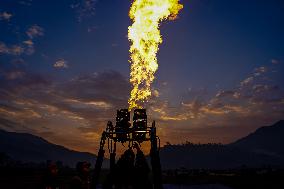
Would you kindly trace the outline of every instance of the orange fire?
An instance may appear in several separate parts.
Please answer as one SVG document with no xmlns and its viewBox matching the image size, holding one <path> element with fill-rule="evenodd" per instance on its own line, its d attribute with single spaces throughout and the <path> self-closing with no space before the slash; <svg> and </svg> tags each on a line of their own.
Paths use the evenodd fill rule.
<svg viewBox="0 0 284 189">
<path fill-rule="evenodd" d="M 129 14 L 130 18 L 133 20 L 133 24 L 128 28 L 128 38 L 132 44 L 130 48 L 130 62 L 131 64 L 130 81 L 133 87 L 128 101 L 130 110 L 134 108 L 142 108 L 142 103 L 146 101 L 151 95 L 151 85 L 154 79 L 154 75 L 158 68 L 157 55 L 156 57 L 159 48 L 158 47 L 162 42 L 162 38 L 160 33 L 159 26 L 160 22 L 167 19 L 174 20 L 177 16 L 179 12 L 183 7 L 179 2 L 179 0 L 134 0 L 131 7 Z"/>
</svg>

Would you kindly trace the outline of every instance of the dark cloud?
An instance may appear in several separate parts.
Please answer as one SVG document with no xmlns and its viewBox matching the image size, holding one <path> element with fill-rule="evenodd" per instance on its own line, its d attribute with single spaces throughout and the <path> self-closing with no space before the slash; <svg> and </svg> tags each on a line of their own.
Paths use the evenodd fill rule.
<svg viewBox="0 0 284 189">
<path fill-rule="evenodd" d="M 183 128 L 187 128 L 191 130 L 198 127 L 201 135 L 203 131 L 204 140 L 211 137 L 205 134 L 205 130 L 212 126 L 229 127 L 235 125 L 236 128 L 241 127 L 242 133 L 248 130 L 249 127 L 254 128 L 258 127 L 264 123 L 272 123 L 283 118 L 284 106 L 283 100 L 284 98 L 284 91 L 277 85 L 273 84 L 273 78 L 271 76 L 272 69 L 268 67 L 258 67 L 245 79 L 239 83 L 241 84 L 233 88 L 220 90 L 215 94 L 208 98 L 200 98 L 200 96 L 206 96 L 206 94 L 197 92 L 191 93 L 190 92 L 199 90 L 189 89 L 188 97 L 184 97 L 181 103 L 173 106 L 170 103 L 157 100 L 150 108 L 151 114 L 155 119 L 164 124 L 169 125 L 169 129 L 167 126 L 162 129 L 165 136 L 170 137 L 171 133 L 172 133 L 170 125 L 179 125 Z M 240 120 L 242 120 L 242 125 L 240 125 Z"/>
<path fill-rule="evenodd" d="M 227 96 L 231 97 L 234 96 L 235 92 L 236 91 L 230 90 L 223 90 L 219 91 L 216 95 L 216 97 L 220 98 L 225 97 L 229 97 Z"/>
<path fill-rule="evenodd" d="M 27 36 L 31 39 L 36 38 L 34 37 L 44 36 L 44 29 L 41 27 L 37 25 L 32 25 L 32 26 L 28 28 L 26 32 Z M 28 45 L 31 44 L 30 42 Z"/>
<path fill-rule="evenodd" d="M 38 132 L 38 135 L 44 137 L 42 138 L 47 138 L 51 137 L 55 135 L 55 133 L 51 131 L 44 131 L 42 132 Z"/>
<path fill-rule="evenodd" d="M 26 61 L 25 63 L 24 59 L 20 58 L 14 58 L 16 59 L 12 59 L 11 62 L 13 68 L 15 68 L 24 69 L 26 66 Z"/>
<path fill-rule="evenodd" d="M 23 43 L 16 44 L 10 45 L 11 46 L 5 44 L 5 43 L 0 41 L 0 54 L 7 55 L 20 56 L 24 54 L 27 55 L 31 55 L 35 52 L 34 43 L 30 40 L 26 41 L 23 41 Z"/>
<path fill-rule="evenodd" d="M 31 6 L 32 4 L 32 0 L 22 0 L 18 2 L 20 4 L 26 6 Z"/>
<path fill-rule="evenodd" d="M 88 33 L 93 32 L 99 29 L 99 26 L 89 26 L 87 29 L 87 31 Z"/>
<path fill-rule="evenodd" d="M 4 75 L 7 81 L 8 80 L 12 80 L 21 79 L 25 76 L 25 72 L 24 72 L 20 70 L 12 70 L 14 71 L 10 71 L 6 73 L 4 73 Z"/>
<path fill-rule="evenodd" d="M 90 101 L 94 100 L 101 101 L 105 101 L 117 106 L 124 106 L 128 105 L 124 103 L 128 102 L 127 101 L 130 89 L 130 85 L 126 78 L 119 73 L 114 71 L 107 71 L 100 73 L 96 73 L 89 75 L 83 75 L 75 78 L 65 83 L 58 85 L 57 88 L 60 94 L 66 98 L 78 99 L 84 101 Z M 65 92 L 68 91 L 68 93 Z"/>
<path fill-rule="evenodd" d="M 83 141 L 90 144 L 83 147 L 85 149 L 95 146 L 93 142 L 99 142 L 100 134 L 105 127 L 108 120 L 114 121 L 116 109 L 127 107 L 127 103 L 129 92 L 131 87 L 126 77 L 115 71 L 107 71 L 90 74 L 81 75 L 64 82 L 54 82 L 41 75 L 28 72 L 17 68 L 13 70 L 0 71 L 1 98 L 0 107 L 0 117 L 11 121 L 15 120 L 25 126 L 31 132 L 46 138 L 51 141 L 73 148 L 80 149 L 80 144 L 74 141 Z M 251 128 L 255 128 L 263 124 L 272 122 L 283 117 L 284 107 L 284 95 L 282 90 L 279 86 L 271 84 L 271 82 L 264 83 L 262 79 L 265 75 L 261 74 L 248 85 L 240 87 L 238 84 L 235 88 L 221 90 L 212 96 L 207 90 L 191 89 L 187 94 L 191 97 L 185 97 L 180 104 L 174 105 L 158 95 L 150 100 L 147 105 L 149 120 L 156 120 L 160 126 L 158 131 L 161 136 L 169 139 L 174 142 L 180 142 L 181 137 L 175 139 L 175 134 L 179 133 L 179 128 L 188 128 L 188 131 L 195 133 L 192 137 L 202 142 L 211 137 L 213 141 L 229 142 L 234 136 L 228 134 L 222 139 L 216 135 L 237 130 L 236 127 L 241 127 L 239 135 L 242 135 Z M 204 132 L 210 127 L 216 127 L 216 131 L 214 136 Z M 218 127 L 228 127 L 233 129 L 222 130 Z M 187 132 L 184 131 L 180 136 L 186 136 Z M 13 124 L 6 121 L 6 125 Z M 75 139 L 69 141 L 67 137 Z M 241 126 L 239 120 L 243 121 Z M 64 132 L 67 136 L 62 136 Z"/>
<path fill-rule="evenodd" d="M 95 14 L 95 6 L 97 2 L 97 0 L 77 0 L 75 3 L 71 4 L 71 8 L 74 9 L 77 15 L 77 18 L 80 23 L 83 19 L 89 18 Z"/>
<path fill-rule="evenodd" d="M 246 86 L 250 84 L 254 81 L 254 77 L 252 76 L 249 77 L 240 82 L 241 87 L 242 87 Z"/>
<path fill-rule="evenodd" d="M 0 79 L 0 85 L 2 86 L 2 90 L 5 90 L 11 93 L 19 94 L 22 93 L 27 92 L 31 92 L 31 90 L 36 90 L 44 88 L 51 84 L 51 81 L 41 75 L 27 72 L 23 71 L 25 70 L 16 69 L 14 70 L 6 70 L 1 72 L 3 73 L 0 73 L 0 78 L 2 74 L 2 79 Z"/>
<path fill-rule="evenodd" d="M 273 64 L 279 64 L 280 62 L 280 61 L 276 59 L 272 59 L 271 62 Z"/>
<path fill-rule="evenodd" d="M 53 66 L 56 68 L 68 68 L 69 66 L 68 67 L 68 62 L 67 61 L 63 59 L 60 59 L 56 61 Z"/>
<path fill-rule="evenodd" d="M 26 55 L 30 55 L 34 54 L 35 50 L 34 44 L 35 38 L 39 37 L 44 36 L 44 29 L 36 24 L 35 24 L 27 28 L 26 33 L 18 32 L 13 32 L 13 34 L 16 34 L 17 38 L 22 38 L 26 39 L 21 42 L 8 43 L 4 41 L 0 41 L 0 55 L 10 55 L 17 56 Z M 12 15 L 5 12 L 3 13 L 0 13 L 0 20 L 6 18 L 4 19 L 9 19 Z M 18 28 L 16 30 L 20 27 L 15 24 L 10 25 L 14 28 Z M 9 33 L 12 31 L 8 31 Z"/>
<path fill-rule="evenodd" d="M 25 52 L 25 48 L 20 44 L 14 45 L 9 46 L 5 44 L 6 43 L 0 41 L 0 54 L 13 55 L 18 56 L 24 53 Z"/>
<path fill-rule="evenodd" d="M 0 117 L 0 125 L 6 129 L 10 129 L 9 130 L 14 128 L 18 126 L 18 123 L 15 122 L 7 119 L 3 118 Z"/>
<path fill-rule="evenodd" d="M 254 72 L 254 76 L 260 76 L 262 74 L 267 72 L 268 70 L 268 68 L 263 66 L 257 68 L 255 68 Z"/>
<path fill-rule="evenodd" d="M 9 21 L 13 15 L 11 13 L 4 11 L 5 12 L 0 12 L 0 20 L 2 20 Z"/>
<path fill-rule="evenodd" d="M 18 122 L 4 118 L 1 118 L 0 116 L 0 129 L 3 129 L 9 131 L 23 132 L 32 133 L 36 134 L 37 132 L 33 129 L 26 126 Z"/>
<path fill-rule="evenodd" d="M 8 54 L 10 50 L 9 49 L 5 43 L 0 41 L 0 54 Z"/>
<path fill-rule="evenodd" d="M 200 99 L 198 100 L 206 98 L 209 94 L 207 89 L 205 88 L 188 88 L 188 90 L 182 95 L 183 101 L 184 102 L 190 101 L 196 99 Z"/>
<path fill-rule="evenodd" d="M 92 74 L 79 76 L 65 82 L 54 82 L 41 75 L 35 74 L 18 69 L 6 71 L 0 74 L 1 95 L 0 110 L 0 117 L 7 118 L 7 120 L 16 120 L 26 126 L 28 131 L 56 142 L 65 142 L 64 145 L 68 145 L 71 149 L 75 144 L 69 140 L 60 139 L 59 135 L 67 130 L 72 131 L 69 135 L 78 139 L 82 136 L 82 140 L 94 140 L 95 138 L 99 140 L 99 136 L 107 121 L 115 118 L 116 109 L 127 107 L 127 102 L 130 86 L 126 78 L 118 72 L 112 71 L 108 71 Z M 49 128 L 49 130 L 43 129 L 41 127 Z M 33 131 L 29 130 L 33 127 Z M 79 147 L 78 143 L 75 147 Z"/>
</svg>

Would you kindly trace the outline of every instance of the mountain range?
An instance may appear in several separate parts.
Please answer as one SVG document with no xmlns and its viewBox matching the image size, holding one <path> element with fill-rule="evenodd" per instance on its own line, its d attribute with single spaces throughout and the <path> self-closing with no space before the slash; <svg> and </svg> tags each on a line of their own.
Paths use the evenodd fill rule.
<svg viewBox="0 0 284 189">
<path fill-rule="evenodd" d="M 162 148 L 160 152 L 161 162 L 163 168 L 174 168 L 181 167 L 188 168 L 221 169 L 236 168 L 244 166 L 253 167 L 273 166 L 280 167 L 278 166 L 284 167 L 284 121 L 282 120 L 270 126 L 259 127 L 256 131 L 232 143 L 226 145 L 218 144 L 196 144 L 188 143 L 180 145 L 167 145 Z"/>
<path fill-rule="evenodd" d="M 245 166 L 251 167 L 272 166 L 284 167 L 284 121 L 282 120 L 270 126 L 261 127 L 254 132 L 245 137 L 240 139 L 235 142 L 226 145 L 218 144 L 197 144 L 189 143 L 177 145 L 168 144 L 161 148 L 160 152 L 161 164 L 164 169 L 181 168 L 179 167 L 190 168 L 221 169 L 235 168 Z M 47 160 L 61 161 L 66 165 L 74 167 L 75 163 L 79 161 L 88 161 L 94 163 L 96 159 L 96 155 L 86 152 L 80 152 L 68 149 L 62 146 L 51 143 L 40 137 L 25 133 L 8 132 L 0 129 L 0 152 L 4 153 L 11 157 L 12 159 L 24 162 L 43 162 Z"/>
<path fill-rule="evenodd" d="M 78 161 L 86 161 L 94 163 L 96 159 L 96 156 L 90 153 L 86 152 L 80 152 L 68 149 L 62 146 L 53 144 L 40 137 L 25 133 L 8 132 L 0 129 L 0 152 L 4 153 L 10 157 L 14 160 L 25 162 L 30 162 L 39 163 L 44 162 L 48 160 L 53 161 L 60 161 L 69 166 L 74 167 Z"/>
</svg>

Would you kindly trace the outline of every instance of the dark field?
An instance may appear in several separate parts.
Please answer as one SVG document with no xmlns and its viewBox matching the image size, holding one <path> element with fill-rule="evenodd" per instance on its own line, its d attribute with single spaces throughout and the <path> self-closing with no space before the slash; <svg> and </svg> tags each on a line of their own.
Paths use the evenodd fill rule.
<svg viewBox="0 0 284 189">
<path fill-rule="evenodd" d="M 262 169 L 249 169 L 227 170 L 189 170 L 183 169 L 163 171 L 163 181 L 165 189 L 226 189 L 257 188 L 257 189 L 264 188 L 268 189 L 279 188 L 284 188 L 284 170 L 280 169 L 275 169 L 266 168 Z M 18 168 L 0 168 L 0 189 L 38 189 L 43 188 L 43 181 L 46 169 L 42 168 L 28 168 L 24 167 Z M 66 168 L 61 168 L 59 174 L 59 178 L 62 189 L 69 189 L 69 184 L 72 178 L 76 173 L 74 169 Z M 107 170 L 103 170 L 101 175 L 100 182 L 103 182 L 108 171 Z"/>
</svg>

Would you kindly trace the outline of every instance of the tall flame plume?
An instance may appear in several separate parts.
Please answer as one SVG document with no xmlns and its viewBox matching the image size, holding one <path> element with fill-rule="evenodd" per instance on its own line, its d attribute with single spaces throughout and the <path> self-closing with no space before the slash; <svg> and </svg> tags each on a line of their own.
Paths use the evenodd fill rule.
<svg viewBox="0 0 284 189">
<path fill-rule="evenodd" d="M 158 46 L 162 43 L 162 39 L 159 28 L 159 23 L 164 20 L 174 20 L 177 16 L 179 12 L 183 7 L 179 2 L 179 0 L 134 0 L 130 9 L 129 15 L 133 23 L 128 29 L 128 38 L 132 44 L 129 51 L 131 60 L 130 61 L 131 65 L 130 72 L 130 82 L 132 83 L 133 87 L 128 101 L 130 110 L 134 108 L 142 108 L 142 103 L 146 101 L 151 95 L 151 85 L 154 79 L 154 75 L 158 68 L 157 55 L 156 57 L 159 48 Z"/>
</svg>

